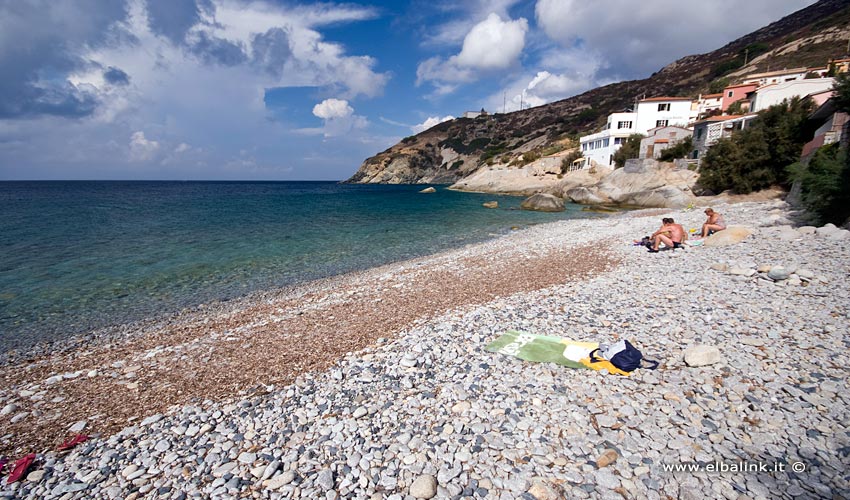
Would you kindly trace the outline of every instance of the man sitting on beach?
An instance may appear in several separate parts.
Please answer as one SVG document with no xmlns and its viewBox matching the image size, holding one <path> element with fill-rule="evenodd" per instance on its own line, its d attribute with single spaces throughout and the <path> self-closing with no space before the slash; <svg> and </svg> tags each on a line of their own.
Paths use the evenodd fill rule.
<svg viewBox="0 0 850 500">
<path fill-rule="evenodd" d="M 686 237 L 686 233 L 684 229 L 680 224 L 676 224 L 673 218 L 663 218 L 661 228 L 651 235 L 652 246 L 649 250 L 650 253 L 655 253 L 659 251 L 660 244 L 664 243 L 666 247 L 673 249 L 678 248 L 682 248 L 682 244 Z"/>
<path fill-rule="evenodd" d="M 709 236 L 714 233 L 725 229 L 726 227 L 725 222 L 722 215 L 716 212 L 711 208 L 707 208 L 704 212 L 708 217 L 702 227 L 702 231 L 701 235 L 703 238 Z"/>
</svg>

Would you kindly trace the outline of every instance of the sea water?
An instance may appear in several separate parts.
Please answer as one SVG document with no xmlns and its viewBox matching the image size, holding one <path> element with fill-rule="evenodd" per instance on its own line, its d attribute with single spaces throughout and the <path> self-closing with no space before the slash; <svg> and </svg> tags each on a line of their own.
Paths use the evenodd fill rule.
<svg viewBox="0 0 850 500">
<path fill-rule="evenodd" d="M 542 213 L 517 210 L 522 198 L 454 192 L 441 188 L 434 194 L 417 193 L 425 186 L 352 185 L 324 182 L 97 182 L 0 182 L 0 352 L 27 348 L 39 341 L 49 341 L 97 328 L 148 318 L 214 300 L 229 300 L 258 290 L 271 289 L 423 255 L 480 241 L 508 232 L 510 228 L 568 218 L 594 216 L 572 204 L 562 213 Z M 498 200 L 500 209 L 483 209 L 482 202 Z"/>
</svg>

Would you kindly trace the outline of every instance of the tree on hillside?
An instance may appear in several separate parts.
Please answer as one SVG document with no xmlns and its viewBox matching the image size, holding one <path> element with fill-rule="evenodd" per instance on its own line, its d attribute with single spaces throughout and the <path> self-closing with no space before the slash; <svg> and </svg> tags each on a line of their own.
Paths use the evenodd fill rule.
<svg viewBox="0 0 850 500">
<path fill-rule="evenodd" d="M 837 77 L 834 86 L 835 94 L 832 98 L 836 105 L 836 107 L 839 111 L 850 112 L 850 73 L 843 73 Z"/>
<path fill-rule="evenodd" d="M 618 150 L 613 154 L 613 160 L 616 168 L 622 168 L 625 164 L 626 160 L 640 157 L 639 156 L 640 148 L 640 142 L 645 136 L 641 134 L 632 134 L 626 139 Z"/>
<path fill-rule="evenodd" d="M 803 146 L 808 139 L 809 127 L 806 120 L 814 107 L 810 99 L 795 98 L 764 110 L 742 130 L 733 134 L 730 138 L 722 140 L 710 148 L 701 165 L 699 184 L 716 192 L 730 190 L 743 194 L 769 187 L 776 184 L 788 187 L 792 181 L 786 168 L 798 160 Z"/>
<path fill-rule="evenodd" d="M 841 150 L 838 144 L 832 144 L 818 149 L 807 165 L 797 163 L 789 167 L 789 173 L 800 182 L 801 201 L 810 214 L 814 216 L 818 223 L 831 222 L 838 225 L 845 225 L 850 217 L 850 156 L 846 150 Z M 835 94 L 832 98 L 836 106 L 837 111 L 850 112 L 850 76 L 845 74 L 838 77 L 834 86 Z"/>
</svg>

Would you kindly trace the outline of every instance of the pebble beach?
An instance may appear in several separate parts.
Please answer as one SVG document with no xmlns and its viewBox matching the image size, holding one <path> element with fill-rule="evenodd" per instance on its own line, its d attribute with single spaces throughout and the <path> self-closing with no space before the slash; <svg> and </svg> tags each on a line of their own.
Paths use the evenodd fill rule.
<svg viewBox="0 0 850 500">
<path fill-rule="evenodd" d="M 800 226 L 783 200 L 714 205 L 730 225 L 746 226 L 753 233 L 739 243 L 718 247 L 698 246 L 652 254 L 631 242 L 657 229 L 661 217 L 673 217 L 687 228 L 698 228 L 705 218 L 701 210 L 640 210 L 598 219 L 578 219 L 544 224 L 448 252 L 225 303 L 205 305 L 170 317 L 98 333 L 50 353 L 23 354 L 0 367 L 0 448 L 12 461 L 32 451 L 38 455 L 24 480 L 0 484 L 0 498 L 101 499 L 269 498 L 356 499 L 466 498 L 531 499 L 588 498 L 723 498 L 733 500 L 772 498 L 847 498 L 850 494 L 850 419 L 848 387 L 850 303 L 850 230 Z M 606 344 L 625 337 L 661 366 L 656 370 L 639 369 L 627 377 L 532 362 L 485 351 L 485 346 L 508 329 Z M 79 432 L 93 437 L 68 452 L 55 452 L 57 444 Z"/>
</svg>

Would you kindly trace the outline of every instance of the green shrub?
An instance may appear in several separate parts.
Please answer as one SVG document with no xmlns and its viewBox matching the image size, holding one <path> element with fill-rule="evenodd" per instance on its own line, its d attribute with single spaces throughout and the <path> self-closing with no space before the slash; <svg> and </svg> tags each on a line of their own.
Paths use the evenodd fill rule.
<svg viewBox="0 0 850 500">
<path fill-rule="evenodd" d="M 693 144 L 692 137 L 688 136 L 662 151 L 659 157 L 659 161 L 668 162 L 677 159 L 687 158 L 693 150 Z"/>
<path fill-rule="evenodd" d="M 571 167 L 573 162 L 578 159 L 583 157 L 583 153 L 580 149 L 576 149 L 578 150 L 573 151 L 568 154 L 562 159 L 561 166 L 561 173 L 567 173 Z"/>
<path fill-rule="evenodd" d="M 806 167 L 798 163 L 789 167 L 789 171 L 800 182 L 801 192 L 801 201 L 808 212 L 816 218 L 818 224 L 831 222 L 840 226 L 850 218 L 850 165 L 846 151 L 840 149 L 837 143 L 819 148 Z"/>
<path fill-rule="evenodd" d="M 622 168 L 625 164 L 626 160 L 639 157 L 640 145 L 641 140 L 645 137 L 641 134 L 631 134 L 616 152 L 614 153 L 613 158 L 615 164 L 615 168 Z"/>
<path fill-rule="evenodd" d="M 715 80 L 710 83 L 708 89 L 708 93 L 713 94 L 722 93 L 729 84 L 731 80 L 727 77 L 723 77 Z"/>
</svg>

